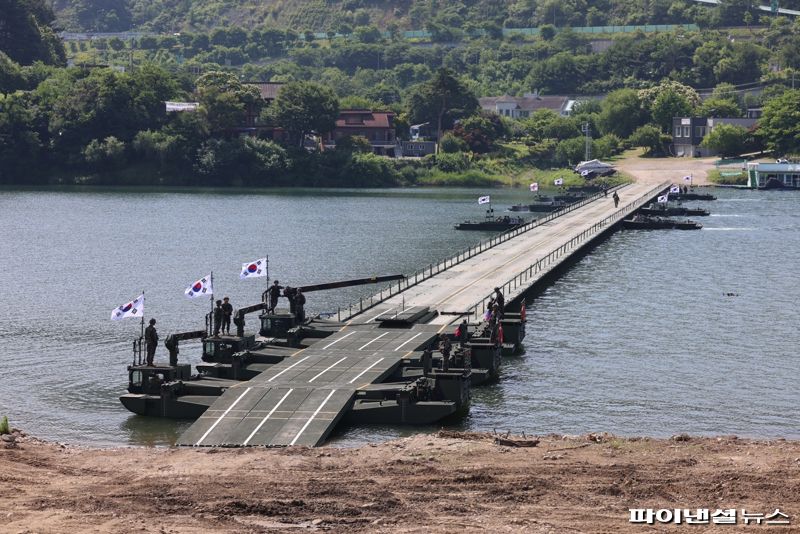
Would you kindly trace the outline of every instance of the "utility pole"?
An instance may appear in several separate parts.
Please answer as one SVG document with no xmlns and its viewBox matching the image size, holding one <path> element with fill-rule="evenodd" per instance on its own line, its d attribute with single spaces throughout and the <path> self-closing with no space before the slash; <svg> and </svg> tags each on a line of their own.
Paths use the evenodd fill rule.
<svg viewBox="0 0 800 534">
<path fill-rule="evenodd" d="M 585 136 L 585 157 L 584 161 L 589 161 L 591 156 L 591 140 L 592 142 L 590 124 L 589 122 L 583 122 L 581 129 Z"/>
</svg>

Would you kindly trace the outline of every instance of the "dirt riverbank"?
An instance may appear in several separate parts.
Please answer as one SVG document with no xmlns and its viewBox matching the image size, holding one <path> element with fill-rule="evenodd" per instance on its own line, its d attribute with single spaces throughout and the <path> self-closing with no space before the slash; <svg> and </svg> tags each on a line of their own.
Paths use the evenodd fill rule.
<svg viewBox="0 0 800 534">
<path fill-rule="evenodd" d="M 800 441 L 758 441 L 724 438 L 624 439 L 606 435 L 574 437 L 545 436 L 535 448 L 519 448 L 496 444 L 493 436 L 485 434 L 422 435 L 359 448 L 213 449 L 138 448 L 92 449 L 58 445 L 25 438 L 19 443 L 0 443 L 0 531 L 14 533 L 43 532 L 289 532 L 305 531 L 356 532 L 472 532 L 593 533 L 644 532 L 655 527 L 629 523 L 630 508 L 672 509 L 676 508 L 737 509 L 742 525 L 741 510 L 768 515 L 777 508 L 790 517 L 790 526 L 751 526 L 748 530 L 800 532 Z M 659 530 L 703 532 L 729 528 L 709 520 L 707 526 L 687 525 L 656 526 Z"/>
<path fill-rule="evenodd" d="M 715 169 L 714 162 L 720 158 L 641 158 L 637 153 L 615 162 L 615 166 L 622 171 L 633 177 L 636 181 L 657 184 L 667 180 L 682 185 L 688 185 L 682 178 L 688 175 L 692 176 L 692 184 L 696 186 L 712 185 L 708 178 L 708 171 Z"/>
</svg>

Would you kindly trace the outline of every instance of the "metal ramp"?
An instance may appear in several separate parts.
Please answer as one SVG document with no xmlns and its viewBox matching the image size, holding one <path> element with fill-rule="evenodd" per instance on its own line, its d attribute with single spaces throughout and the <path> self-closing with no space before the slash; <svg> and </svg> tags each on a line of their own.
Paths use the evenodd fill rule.
<svg viewBox="0 0 800 534">
<path fill-rule="evenodd" d="M 231 387 L 194 423 L 178 439 L 177 446 L 263 446 L 320 445 L 350 408 L 357 389 L 383 380 L 394 372 L 404 356 L 430 342 L 441 326 L 421 325 L 408 329 L 384 329 L 367 326 L 360 329 L 345 329 L 271 367 L 251 380 Z"/>
</svg>

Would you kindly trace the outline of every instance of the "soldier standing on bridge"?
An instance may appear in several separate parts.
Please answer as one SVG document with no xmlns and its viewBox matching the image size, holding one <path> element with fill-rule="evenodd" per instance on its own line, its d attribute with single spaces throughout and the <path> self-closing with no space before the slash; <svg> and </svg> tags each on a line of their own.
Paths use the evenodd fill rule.
<svg viewBox="0 0 800 534">
<path fill-rule="evenodd" d="M 268 313 L 275 313 L 275 309 L 277 305 L 283 286 L 280 286 L 278 280 L 275 280 L 272 286 L 268 290 L 269 302 Z"/>
<path fill-rule="evenodd" d="M 618 205 L 620 200 L 620 198 L 617 192 L 615 191 L 612 197 L 614 202 L 615 208 L 619 206 Z"/>
<path fill-rule="evenodd" d="M 456 336 L 459 342 L 462 347 L 466 344 L 468 336 L 468 326 L 467 321 L 468 320 L 464 319 L 457 329 L 457 334 Z"/>
<path fill-rule="evenodd" d="M 155 327 L 156 321 L 155 319 L 150 319 L 149 326 L 145 329 L 144 334 L 147 354 L 146 359 L 146 366 L 154 366 L 154 357 L 158 340 L 157 332 Z"/>
<path fill-rule="evenodd" d="M 222 333 L 230 335 L 230 329 L 231 319 L 233 311 L 233 307 L 229 301 L 229 297 L 225 296 L 223 300 L 222 308 L 223 312 L 222 329 Z"/>
<path fill-rule="evenodd" d="M 298 322 L 303 322 L 305 319 L 304 306 L 306 302 L 306 299 L 299 287 L 296 291 L 294 298 L 294 304 L 296 316 Z"/>
<path fill-rule="evenodd" d="M 501 316 L 504 310 L 504 297 L 499 287 L 495 287 L 494 289 L 495 293 L 495 302 L 498 306 L 500 311 Z"/>
<path fill-rule="evenodd" d="M 423 352 L 421 359 L 423 370 L 423 376 L 427 377 L 431 375 L 432 367 L 432 352 L 430 348 L 426 348 Z"/>
<path fill-rule="evenodd" d="M 441 340 L 439 345 L 439 349 L 442 355 L 442 371 L 449 371 L 449 362 L 452 345 L 448 337 L 446 336 L 441 336 Z"/>
</svg>

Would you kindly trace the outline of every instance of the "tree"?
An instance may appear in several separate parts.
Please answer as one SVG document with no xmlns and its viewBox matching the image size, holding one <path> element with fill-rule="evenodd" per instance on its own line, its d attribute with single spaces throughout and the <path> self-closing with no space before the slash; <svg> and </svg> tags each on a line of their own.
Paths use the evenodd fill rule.
<svg viewBox="0 0 800 534">
<path fill-rule="evenodd" d="M 258 89 L 254 86 L 242 84 L 236 76 L 230 73 L 219 71 L 211 71 L 201 76 L 197 81 L 197 91 L 198 99 L 206 115 L 211 131 L 217 131 L 244 125 L 245 119 L 245 112 L 249 110 L 250 114 L 257 115 L 263 103 Z"/>
<path fill-rule="evenodd" d="M 556 147 L 554 156 L 557 164 L 562 165 L 574 165 L 583 160 L 585 153 L 585 140 L 580 137 L 573 138 L 560 141 Z"/>
<path fill-rule="evenodd" d="M 453 153 L 464 152 L 468 150 L 467 143 L 462 138 L 455 135 L 451 132 L 446 132 L 442 137 L 440 143 L 440 149 L 442 153 Z"/>
<path fill-rule="evenodd" d="M 749 136 L 748 130 L 743 127 L 727 124 L 718 124 L 703 139 L 701 146 L 715 151 L 726 157 L 732 156 L 736 156 L 743 153 Z"/>
<path fill-rule="evenodd" d="M 353 136 L 347 135 L 336 140 L 336 150 L 351 153 L 373 153 L 373 148 L 370 142 L 366 137 L 358 135 Z"/>
<path fill-rule="evenodd" d="M 83 149 L 83 155 L 87 164 L 98 170 L 106 170 L 116 167 L 124 161 L 125 153 L 125 143 L 112 136 L 110 136 L 101 141 L 94 139 Z"/>
<path fill-rule="evenodd" d="M 780 95 L 766 102 L 763 108 L 763 113 L 759 121 L 759 135 L 771 149 L 780 155 L 800 152 L 800 90 L 787 90 Z"/>
<path fill-rule="evenodd" d="M 52 10 L 44 0 L 0 0 L 0 50 L 6 54 L 14 61 L 22 65 L 28 65 L 36 61 L 42 61 L 46 63 L 63 65 L 67 60 L 63 44 L 50 27 L 55 18 Z"/>
<path fill-rule="evenodd" d="M 547 41 L 551 41 L 555 37 L 556 33 L 556 28 L 551 24 L 545 24 L 540 27 L 540 35 L 543 40 Z"/>
<path fill-rule="evenodd" d="M 0 93 L 10 93 L 21 87 L 23 82 L 22 73 L 19 65 L 12 60 L 4 53 L 0 50 Z"/>
<path fill-rule="evenodd" d="M 741 108 L 735 100 L 728 98 L 716 98 L 712 97 L 705 100 L 695 111 L 695 115 L 702 117 L 739 117 L 743 114 Z"/>
<path fill-rule="evenodd" d="M 23 93 L 16 93 L 5 95 L 0 92 L 0 183 L 22 179 L 28 182 L 36 174 L 42 146 L 39 136 L 34 128 L 35 123 L 31 96 Z"/>
<path fill-rule="evenodd" d="M 632 89 L 620 89 L 610 93 L 602 103 L 602 108 L 597 121 L 603 133 L 612 133 L 621 138 L 627 138 L 641 125 L 645 122 L 645 114 L 642 109 L 641 101 L 636 91 Z"/>
<path fill-rule="evenodd" d="M 662 128 L 662 131 L 668 131 L 671 129 L 673 118 L 691 115 L 693 108 L 685 96 L 672 89 L 669 89 L 658 94 L 651 107 L 651 112 L 653 120 Z"/>
<path fill-rule="evenodd" d="M 429 81 L 418 86 L 412 90 L 406 104 L 407 113 L 413 124 L 428 122 L 437 125 L 437 139 L 441 138 L 443 128 L 450 128 L 456 119 L 470 115 L 478 108 L 477 98 L 447 69 L 439 69 Z"/>
<path fill-rule="evenodd" d="M 699 105 L 701 100 L 699 94 L 691 87 L 682 83 L 672 80 L 665 80 L 657 85 L 649 88 L 640 90 L 638 95 L 645 110 L 651 110 L 656 100 L 661 94 L 671 92 L 683 97 L 692 107 Z"/>
<path fill-rule="evenodd" d="M 481 112 L 480 114 L 468 117 L 460 121 L 453 129 L 453 134 L 463 140 L 472 152 L 479 153 L 487 153 L 492 151 L 497 140 L 506 135 L 507 131 L 499 115 L 492 113 Z"/>
<path fill-rule="evenodd" d="M 363 43 L 376 43 L 380 41 L 382 37 L 380 30 L 374 26 L 359 26 L 355 28 L 353 33 L 355 38 L 359 41 Z"/>
<path fill-rule="evenodd" d="M 281 88 L 274 103 L 269 110 L 270 117 L 278 125 L 284 128 L 297 146 L 302 148 L 305 135 L 311 132 L 322 134 L 329 132 L 334 129 L 339 110 L 339 103 L 335 94 L 330 88 L 311 82 L 291 82 Z"/>
<path fill-rule="evenodd" d="M 632 145 L 646 148 L 647 154 L 654 156 L 661 155 L 665 152 L 664 147 L 671 139 L 666 135 L 662 134 L 661 130 L 656 126 L 652 124 L 646 124 L 636 129 L 630 137 L 629 141 Z"/>
</svg>

